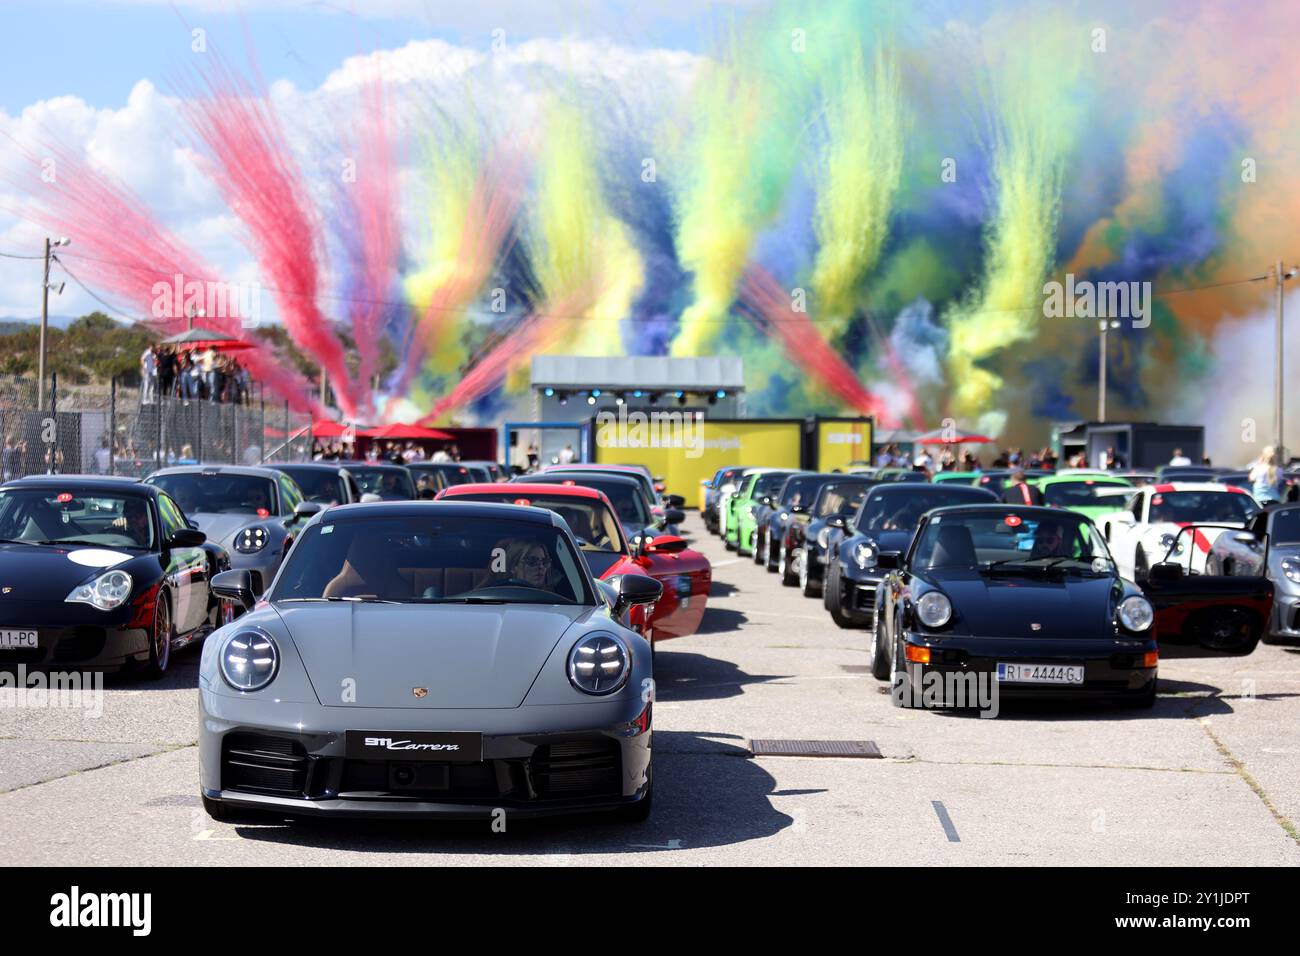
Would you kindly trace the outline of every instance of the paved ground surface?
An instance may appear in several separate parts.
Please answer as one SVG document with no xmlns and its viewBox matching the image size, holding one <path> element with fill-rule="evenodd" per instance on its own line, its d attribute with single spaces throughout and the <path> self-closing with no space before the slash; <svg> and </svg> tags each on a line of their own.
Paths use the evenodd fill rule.
<svg viewBox="0 0 1300 956">
<path fill-rule="evenodd" d="M 864 668 L 867 635 L 835 628 L 822 609 L 755 565 L 725 552 L 692 515 L 685 530 L 715 562 L 715 587 L 702 633 L 660 645 L 656 716 L 656 808 L 651 822 L 635 827 L 594 819 L 511 824 L 503 835 L 476 824 L 214 823 L 201 811 L 197 795 L 195 652 L 182 653 L 175 671 L 163 684 L 110 683 L 99 718 L 58 710 L 0 709 L 0 856 L 12 863 L 81 865 L 406 864 L 919 864 L 1296 865 L 1300 856 L 1300 650 L 1265 646 L 1246 659 L 1162 662 L 1161 698 L 1152 712 L 1092 707 L 1007 709 L 995 721 L 949 713 L 897 710 Z M 872 739 L 885 759 L 749 758 L 749 738 Z"/>
</svg>

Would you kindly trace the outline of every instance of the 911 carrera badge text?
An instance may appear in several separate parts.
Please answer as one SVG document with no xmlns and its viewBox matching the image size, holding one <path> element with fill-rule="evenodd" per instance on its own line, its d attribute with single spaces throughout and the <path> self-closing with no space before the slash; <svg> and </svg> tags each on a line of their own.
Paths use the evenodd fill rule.
<svg viewBox="0 0 1300 956">
<path fill-rule="evenodd" d="M 455 752 L 461 749 L 459 744 L 451 743 L 417 743 L 407 740 L 396 740 L 386 737 L 365 737 L 365 747 L 380 747 L 387 750 L 408 751 L 414 750 L 419 751 L 442 751 Z"/>
</svg>

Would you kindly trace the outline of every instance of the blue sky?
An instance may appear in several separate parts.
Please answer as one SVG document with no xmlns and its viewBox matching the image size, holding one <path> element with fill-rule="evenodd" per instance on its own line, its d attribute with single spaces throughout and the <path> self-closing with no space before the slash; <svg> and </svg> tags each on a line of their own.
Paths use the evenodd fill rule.
<svg viewBox="0 0 1300 956">
<path fill-rule="evenodd" d="M 239 49 L 246 25 L 267 80 L 287 79 L 304 88 L 315 86 L 348 55 L 401 46 L 413 39 L 439 38 L 467 47 L 488 46 L 494 29 L 505 29 L 508 42 L 540 37 L 607 36 L 623 45 L 665 47 L 699 52 L 706 48 L 715 23 L 750 5 L 746 0 L 654 2 L 639 0 L 382 0 L 336 3 L 289 0 L 239 4 L 210 0 L 165 2 L 161 0 L 122 0 L 92 3 L 79 0 L 5 3 L 5 29 L 0 32 L 0 60 L 6 64 L 4 85 L 0 85 L 0 108 L 12 116 L 36 101 L 71 94 L 98 108 L 119 106 L 139 79 L 149 79 L 164 90 L 190 52 L 190 26 L 206 29 L 210 38 L 227 49 Z"/>
</svg>

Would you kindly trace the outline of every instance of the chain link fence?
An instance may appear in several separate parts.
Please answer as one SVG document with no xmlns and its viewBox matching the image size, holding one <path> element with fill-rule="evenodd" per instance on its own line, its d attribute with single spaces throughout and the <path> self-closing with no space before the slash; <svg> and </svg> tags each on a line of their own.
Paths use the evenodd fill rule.
<svg viewBox="0 0 1300 956">
<path fill-rule="evenodd" d="M 142 401 L 138 388 L 120 386 L 115 380 L 106 385 L 62 387 L 53 376 L 42 402 L 34 379 L 0 376 L 0 434 L 3 438 L 2 469 L 4 480 L 40 473 L 81 473 L 143 477 L 154 470 L 176 464 L 249 464 L 308 461 L 312 455 L 311 415 L 291 411 L 287 403 L 266 400 L 257 389 L 248 403 L 236 404 L 167 397 Z"/>
</svg>

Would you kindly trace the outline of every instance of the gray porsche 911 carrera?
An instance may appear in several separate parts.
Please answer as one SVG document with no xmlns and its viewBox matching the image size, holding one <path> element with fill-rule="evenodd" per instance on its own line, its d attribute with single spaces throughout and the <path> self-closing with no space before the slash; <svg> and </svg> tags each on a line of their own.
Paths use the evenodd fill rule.
<svg viewBox="0 0 1300 956">
<path fill-rule="evenodd" d="M 645 820 L 651 805 L 651 644 L 623 623 L 630 605 L 655 601 L 662 588 L 653 578 L 632 575 L 596 583 L 565 522 L 548 510 L 512 505 L 441 502 L 386 502 L 335 506 L 308 522 L 264 597 L 248 570 L 231 570 L 213 579 L 216 593 L 249 609 L 238 621 L 217 631 L 205 646 L 200 669 L 200 782 L 204 807 L 217 820 L 255 811 L 337 817 L 482 817 L 499 812 L 531 816 L 611 809 L 628 820 Z"/>
</svg>

